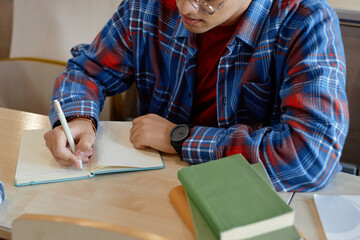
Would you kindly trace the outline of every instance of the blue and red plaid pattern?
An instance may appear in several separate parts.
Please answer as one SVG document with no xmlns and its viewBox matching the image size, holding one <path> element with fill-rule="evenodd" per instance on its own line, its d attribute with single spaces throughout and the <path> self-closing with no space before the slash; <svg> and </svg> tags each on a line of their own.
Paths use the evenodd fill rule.
<svg viewBox="0 0 360 240">
<path fill-rule="evenodd" d="M 183 145 L 183 160 L 190 163 L 202 163 L 241 152 L 249 162 L 262 161 L 276 189 L 280 191 L 314 191 L 323 187 L 341 168 L 339 160 L 348 129 L 349 116 L 345 88 L 345 60 L 338 19 L 335 13 L 324 0 L 253 0 L 240 22 L 236 31 L 219 63 L 217 86 L 217 109 L 218 129 L 198 125 L 192 129 L 190 138 Z M 126 91 L 133 83 L 137 85 L 139 100 L 139 114 L 155 113 L 175 123 L 189 123 L 197 64 L 195 35 L 187 31 L 183 25 L 174 0 L 124 0 L 113 16 L 91 44 L 78 45 L 72 49 L 73 58 L 69 60 L 67 69 L 56 81 L 53 98 L 60 99 L 64 112 L 68 116 L 79 114 L 92 116 L 97 120 L 106 97 Z M 52 109 L 50 119 L 53 124 L 57 121 L 56 112 Z"/>
<path fill-rule="evenodd" d="M 4 202 L 6 198 L 5 191 L 4 187 L 2 182 L 0 182 L 0 204 L 1 206 L 2 202 Z"/>
</svg>

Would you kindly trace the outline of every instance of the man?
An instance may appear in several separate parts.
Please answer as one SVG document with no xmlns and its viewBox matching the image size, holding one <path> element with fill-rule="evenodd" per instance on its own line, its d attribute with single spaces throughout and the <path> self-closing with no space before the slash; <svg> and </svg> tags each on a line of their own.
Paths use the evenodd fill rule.
<svg viewBox="0 0 360 240">
<path fill-rule="evenodd" d="M 59 99 L 69 122 L 70 129 L 77 143 L 75 156 L 66 146 L 66 139 L 53 108 L 49 117 L 54 129 L 45 134 L 47 145 L 57 161 L 63 164 L 78 167 L 77 157 L 86 163 L 91 155 L 99 113 L 106 97 L 125 91 L 134 83 L 137 87 L 140 117 L 133 120 L 130 139 L 136 148 L 153 148 L 166 153 L 179 154 L 185 162 L 201 163 L 241 152 L 249 162 L 263 162 L 275 188 L 280 191 L 314 191 L 324 187 L 334 174 L 341 170 L 339 160 L 348 129 L 348 110 L 345 89 L 345 60 L 338 20 L 335 13 L 324 0 L 175 0 L 124 0 L 113 17 L 90 45 L 79 45 L 72 49 L 73 58 L 69 60 L 66 71 L 57 78 L 53 99 Z"/>
</svg>

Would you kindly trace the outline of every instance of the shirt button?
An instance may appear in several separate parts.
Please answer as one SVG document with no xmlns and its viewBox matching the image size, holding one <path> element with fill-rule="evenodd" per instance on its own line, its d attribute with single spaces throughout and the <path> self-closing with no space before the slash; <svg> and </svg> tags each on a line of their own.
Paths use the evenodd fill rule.
<svg viewBox="0 0 360 240">
<path fill-rule="evenodd" d="M 225 96 L 223 99 L 223 105 L 226 105 L 226 100 L 227 100 Z"/>
</svg>

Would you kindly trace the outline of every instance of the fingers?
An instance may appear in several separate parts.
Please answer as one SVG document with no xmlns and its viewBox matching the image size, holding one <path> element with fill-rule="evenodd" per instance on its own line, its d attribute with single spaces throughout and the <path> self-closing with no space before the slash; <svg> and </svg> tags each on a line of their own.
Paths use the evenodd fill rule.
<svg viewBox="0 0 360 240">
<path fill-rule="evenodd" d="M 82 160 L 83 164 L 84 163 L 88 162 L 93 153 L 92 142 L 93 144 L 93 142 L 90 137 L 85 137 L 85 136 L 81 138 L 80 139 L 80 140 L 76 146 L 76 154 L 75 154 L 77 158 Z"/>
<path fill-rule="evenodd" d="M 76 144 L 76 147 L 75 156 L 79 159 L 84 163 L 88 162 L 93 153 L 93 149 L 92 146 L 94 142 L 96 137 L 95 133 L 92 128 L 92 125 L 87 121 L 80 118 L 70 122 L 69 125 L 73 130 L 74 128 L 74 136 Z"/>
<path fill-rule="evenodd" d="M 156 131 L 154 122 L 157 118 L 153 116 L 155 114 L 149 114 L 134 119 L 133 122 L 133 126 L 130 130 L 130 140 L 135 148 L 147 148 L 151 146 L 148 144 L 152 137 L 152 130 Z"/>
<path fill-rule="evenodd" d="M 140 149 L 151 147 L 147 144 L 146 140 L 150 138 L 146 137 L 146 133 L 145 132 L 140 130 L 140 128 L 136 128 L 138 129 L 132 129 L 132 131 L 130 131 L 130 140 L 133 144 L 134 147 Z"/>
<path fill-rule="evenodd" d="M 130 131 L 130 140 L 135 148 L 146 148 L 150 147 L 157 150 L 168 153 L 176 153 L 176 152 L 171 145 L 170 140 L 170 130 L 177 125 L 173 123 L 164 118 L 154 114 L 149 114 L 137 118 L 133 120 L 133 126 Z"/>
<path fill-rule="evenodd" d="M 77 166 L 78 164 L 77 158 L 75 156 L 72 152 L 67 146 L 68 145 L 66 137 L 61 127 L 57 127 L 52 130 L 44 134 L 44 138 L 46 142 L 46 145 L 49 149 L 56 161 L 63 165 L 68 166 Z"/>
<path fill-rule="evenodd" d="M 80 164 L 78 160 L 79 159 L 84 163 L 88 162 L 93 153 L 93 149 L 92 146 L 96 138 L 95 133 L 92 128 L 92 126 L 89 122 L 76 119 L 70 122 L 69 123 L 69 127 L 74 139 L 76 145 L 76 149 L 75 154 L 69 149 L 66 137 L 64 132 L 60 126 L 44 134 L 44 138 L 47 146 L 54 157 L 56 161 L 63 165 L 68 166 L 73 166 L 80 169 Z"/>
</svg>

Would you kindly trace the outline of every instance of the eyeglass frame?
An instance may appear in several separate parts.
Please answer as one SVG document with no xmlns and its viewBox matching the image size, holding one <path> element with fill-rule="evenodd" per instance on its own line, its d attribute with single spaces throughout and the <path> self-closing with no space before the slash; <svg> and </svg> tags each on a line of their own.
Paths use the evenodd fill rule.
<svg viewBox="0 0 360 240">
<path fill-rule="evenodd" d="M 208 15 L 212 15 L 220 10 L 221 8 L 227 0 L 223 0 L 218 6 L 217 9 L 216 9 L 207 3 L 202 0 L 189 0 L 193 7 L 199 10 L 199 9 L 208 14 Z M 197 4 L 199 3 L 203 4 L 201 5 Z M 202 6 L 204 7 L 201 7 Z"/>
</svg>

